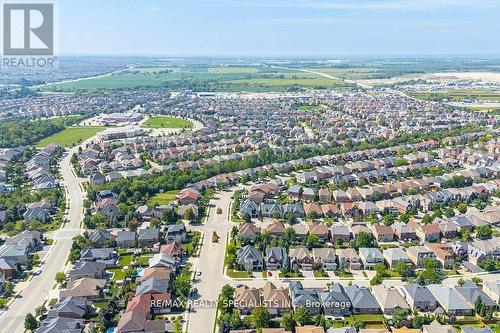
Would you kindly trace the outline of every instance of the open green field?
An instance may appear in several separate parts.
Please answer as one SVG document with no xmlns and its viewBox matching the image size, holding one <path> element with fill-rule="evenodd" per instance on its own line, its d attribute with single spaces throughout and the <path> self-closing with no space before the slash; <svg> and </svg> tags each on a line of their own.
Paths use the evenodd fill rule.
<svg viewBox="0 0 500 333">
<path fill-rule="evenodd" d="M 141 125 L 141 127 L 146 128 L 192 128 L 192 123 L 188 121 L 178 118 L 172 117 L 160 116 L 158 117 L 154 117 L 150 118 Z"/>
<path fill-rule="evenodd" d="M 417 93 L 412 96 L 416 98 L 434 101 L 441 101 L 445 100 L 458 102 L 463 101 L 469 100 L 474 101 L 485 101 L 500 102 L 500 91 L 483 89 L 466 89 L 464 90 L 454 90 L 445 92 L 433 93 Z"/>
<path fill-rule="evenodd" d="M 69 82 L 58 83 L 40 87 L 46 91 L 93 91 L 101 89 L 114 89 L 148 87 L 162 87 L 173 90 L 216 91 L 241 92 L 241 91 L 254 92 L 283 91 L 302 89 L 317 89 L 348 88 L 353 87 L 341 80 L 334 80 L 322 77 L 316 74 L 301 72 L 292 70 L 264 67 L 205 66 L 181 67 L 143 66 L 110 75 Z"/>
<path fill-rule="evenodd" d="M 343 68 L 327 67 L 321 67 L 319 68 L 311 68 L 311 70 L 322 73 L 327 74 L 344 79 L 369 79 L 374 78 L 377 74 L 381 74 L 382 70 L 378 68 L 368 67 Z"/>
<path fill-rule="evenodd" d="M 163 193 L 159 193 L 151 197 L 147 202 L 148 205 L 151 206 L 165 205 L 172 202 L 176 200 L 176 197 L 178 193 L 178 191 L 174 190 L 172 191 L 168 191 Z"/>
<path fill-rule="evenodd" d="M 82 142 L 92 137 L 98 133 L 106 129 L 108 127 L 98 126 L 84 126 L 80 127 L 71 127 L 67 128 L 62 131 L 43 139 L 36 144 L 37 147 L 45 147 L 50 144 L 55 144 L 64 147 L 70 147 Z"/>
</svg>

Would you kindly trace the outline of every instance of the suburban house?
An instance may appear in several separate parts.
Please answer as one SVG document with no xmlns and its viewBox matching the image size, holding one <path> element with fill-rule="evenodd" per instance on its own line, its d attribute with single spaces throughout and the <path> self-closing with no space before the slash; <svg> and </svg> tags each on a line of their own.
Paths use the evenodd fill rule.
<svg viewBox="0 0 500 333">
<path fill-rule="evenodd" d="M 263 260 L 261 252 L 252 245 L 247 245 L 237 250 L 237 264 L 245 270 L 250 272 L 255 271 L 263 271 Z"/>
<path fill-rule="evenodd" d="M 327 271 L 335 271 L 337 267 L 336 255 L 334 249 L 330 248 L 313 248 L 312 251 L 314 263 L 314 266 L 318 268 L 321 267 Z"/>
<path fill-rule="evenodd" d="M 437 307 L 437 301 L 436 299 L 426 286 L 422 286 L 418 284 L 407 284 L 402 286 L 401 290 L 406 301 L 409 305 L 412 311 L 433 312 Z"/>
<path fill-rule="evenodd" d="M 377 248 L 359 248 L 359 257 L 360 257 L 365 269 L 374 269 L 375 265 L 384 263 L 384 257 L 380 250 Z"/>
<path fill-rule="evenodd" d="M 365 287 L 359 287 L 355 285 L 345 287 L 346 294 L 348 295 L 352 308 L 352 312 L 356 314 L 367 313 L 373 314 L 380 312 L 380 308 L 376 300 L 373 296 L 369 289 Z"/>
<path fill-rule="evenodd" d="M 450 315 L 461 316 L 466 316 L 474 314 L 474 306 L 467 303 L 462 297 L 455 289 L 448 286 L 442 285 L 433 284 L 427 286 L 429 290 L 435 298 L 440 306 Z"/>
<path fill-rule="evenodd" d="M 285 262 L 289 261 L 287 252 L 285 248 L 279 247 L 268 247 L 266 250 L 266 268 L 269 270 L 278 270 L 282 268 L 285 263 Z"/>
<path fill-rule="evenodd" d="M 409 306 L 402 295 L 394 288 L 387 288 L 384 284 L 372 286 L 372 291 L 373 295 L 377 301 L 384 314 L 391 315 L 397 309 L 409 310 Z"/>
<path fill-rule="evenodd" d="M 290 248 L 289 253 L 291 267 L 295 269 L 300 268 L 308 271 L 313 269 L 314 262 L 307 248 L 303 247 L 298 247 L 300 248 Z"/>
</svg>

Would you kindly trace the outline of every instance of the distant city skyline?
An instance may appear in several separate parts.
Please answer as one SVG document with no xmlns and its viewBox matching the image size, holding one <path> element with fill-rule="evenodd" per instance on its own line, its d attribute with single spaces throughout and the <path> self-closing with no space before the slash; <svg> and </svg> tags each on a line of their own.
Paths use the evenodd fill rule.
<svg viewBox="0 0 500 333">
<path fill-rule="evenodd" d="M 295 1 L 277 0 L 202 0 L 164 1 L 154 0 L 134 1 L 130 0 L 82 1 L 59 0 L 60 35 L 60 54 L 205 56 L 264 56 L 287 57 L 336 56 L 459 55 L 500 55 L 500 45 L 496 37 L 500 31 L 500 2 L 493 0 L 418 0 L 377 0 L 351 1 L 299 0 Z"/>
</svg>

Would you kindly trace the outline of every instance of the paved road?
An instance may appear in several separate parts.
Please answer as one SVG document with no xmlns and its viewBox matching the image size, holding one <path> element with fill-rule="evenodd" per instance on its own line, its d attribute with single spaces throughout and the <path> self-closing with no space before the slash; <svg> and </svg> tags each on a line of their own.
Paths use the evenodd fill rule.
<svg viewBox="0 0 500 333">
<path fill-rule="evenodd" d="M 227 241 L 227 237 L 232 227 L 229 217 L 229 210 L 231 202 L 232 191 L 225 191 L 217 194 L 217 197 L 211 200 L 212 207 L 206 222 L 197 229 L 203 233 L 204 239 L 200 255 L 194 262 L 193 269 L 202 273 L 193 284 L 198 290 L 199 297 L 196 301 L 209 301 L 204 304 L 194 304 L 192 311 L 188 315 L 189 317 L 187 323 L 189 333 L 207 333 L 212 332 L 213 327 L 216 317 L 216 308 L 207 303 L 212 301 L 216 301 L 224 285 L 232 282 L 223 276 L 223 272 L 225 249 Z M 220 238 L 219 243 L 212 243 L 212 231 L 216 231 Z M 217 207 L 222 208 L 222 214 L 216 214 Z"/>
<path fill-rule="evenodd" d="M 46 257 L 41 259 L 46 262 L 42 265 L 42 273 L 31 280 L 19 286 L 22 290 L 16 299 L 11 303 L 9 307 L 0 317 L 0 332 L 24 332 L 24 318 L 27 313 L 34 313 L 35 308 L 41 305 L 45 300 L 53 298 L 57 296 L 52 289 L 55 283 L 55 276 L 57 272 L 63 271 L 72 245 L 72 237 L 82 232 L 80 226 L 83 216 L 83 202 L 84 194 L 79 184 L 79 180 L 72 172 L 70 160 L 73 150 L 68 155 L 63 158 L 60 164 L 60 168 L 64 185 L 67 191 L 66 194 L 69 201 L 69 210 L 67 218 L 69 221 L 64 227 L 53 233 L 51 237 L 56 240 L 47 253 Z"/>
</svg>

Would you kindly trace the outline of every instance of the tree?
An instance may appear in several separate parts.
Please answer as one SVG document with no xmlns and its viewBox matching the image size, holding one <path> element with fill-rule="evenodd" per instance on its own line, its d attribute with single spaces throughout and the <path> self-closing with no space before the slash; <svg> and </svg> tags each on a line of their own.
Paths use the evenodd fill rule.
<svg viewBox="0 0 500 333">
<path fill-rule="evenodd" d="M 191 221 L 195 221 L 196 217 L 192 209 L 188 209 L 185 214 L 184 217 L 184 219 L 193 222 Z"/>
<path fill-rule="evenodd" d="M 270 314 L 267 308 L 263 307 L 254 307 L 251 312 L 251 321 L 256 328 L 259 329 L 269 327 L 270 322 L 271 318 Z"/>
<path fill-rule="evenodd" d="M 361 231 L 352 242 L 352 246 L 356 249 L 362 248 L 365 247 L 373 247 L 374 245 L 373 236 L 366 232 L 362 231 Z"/>
<path fill-rule="evenodd" d="M 441 277 L 438 272 L 438 268 L 439 266 L 437 261 L 433 259 L 425 259 L 424 262 L 424 270 L 419 273 L 417 278 L 417 282 L 422 285 L 434 284 L 438 284 L 442 281 Z"/>
<path fill-rule="evenodd" d="M 294 318 L 297 324 L 304 325 L 308 324 L 312 321 L 312 317 L 307 308 L 303 307 L 300 307 L 295 310 Z"/>
<path fill-rule="evenodd" d="M 309 248 L 313 248 L 319 245 L 319 239 L 317 235 L 315 235 L 309 234 L 307 238 L 307 239 L 306 243 Z"/>
<path fill-rule="evenodd" d="M 484 226 L 479 226 L 476 231 L 477 235 L 478 238 L 482 239 L 486 239 L 491 237 L 493 232 L 491 226 L 489 225 L 482 225 Z"/>
<path fill-rule="evenodd" d="M 174 322 L 174 333 L 182 333 L 182 327 L 181 318 L 179 317 L 177 317 Z"/>
<path fill-rule="evenodd" d="M 8 296 L 12 295 L 12 293 L 14 289 L 14 285 L 10 282 L 5 282 L 3 286 L 3 289 L 7 295 Z"/>
<path fill-rule="evenodd" d="M 478 266 L 484 270 L 491 272 L 492 271 L 500 270 L 500 261 L 492 258 L 488 258 L 488 259 L 481 260 L 478 264 Z"/>
<path fill-rule="evenodd" d="M 398 308 L 393 311 L 392 318 L 394 325 L 399 328 L 406 325 L 408 321 L 408 314 L 409 316 L 408 310 Z"/>
<path fill-rule="evenodd" d="M 24 324 L 24 328 L 29 331 L 34 332 L 39 326 L 39 324 L 35 317 L 30 313 L 28 313 L 25 318 Z"/>
<path fill-rule="evenodd" d="M 460 214 L 465 214 L 467 211 L 467 204 L 463 203 L 461 203 L 457 205 L 457 210 L 458 210 Z"/>
<path fill-rule="evenodd" d="M 57 283 L 62 285 L 66 280 L 66 274 L 63 272 L 57 272 L 55 276 L 55 280 Z"/>
<path fill-rule="evenodd" d="M 401 260 L 398 260 L 395 265 L 393 270 L 400 274 L 402 278 L 406 278 L 410 277 L 414 275 L 414 270 L 407 264 Z"/>
<path fill-rule="evenodd" d="M 291 331 L 295 328 L 296 324 L 293 313 L 291 312 L 286 312 L 282 317 L 280 323 L 280 327 L 284 328 L 287 331 Z"/>
<path fill-rule="evenodd" d="M 251 221 L 251 217 L 250 214 L 246 213 L 243 214 L 243 219 L 245 222 L 246 223 L 251 223 L 252 219 Z"/>
<path fill-rule="evenodd" d="M 483 317 L 486 315 L 486 309 L 481 297 L 477 297 L 477 298 L 474 303 L 474 309 L 476 313 L 477 314 Z"/>
<path fill-rule="evenodd" d="M 287 227 L 285 230 L 285 233 L 284 238 L 285 242 L 289 245 L 294 243 L 296 239 L 296 234 L 295 230 L 291 227 Z"/>
<path fill-rule="evenodd" d="M 460 278 L 457 282 L 457 284 L 461 287 L 465 284 L 465 280 L 462 278 Z"/>
<path fill-rule="evenodd" d="M 352 326 L 357 329 L 358 329 L 358 330 L 366 327 L 366 325 L 363 321 L 357 320 L 353 322 Z"/>
</svg>

